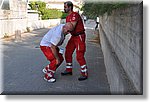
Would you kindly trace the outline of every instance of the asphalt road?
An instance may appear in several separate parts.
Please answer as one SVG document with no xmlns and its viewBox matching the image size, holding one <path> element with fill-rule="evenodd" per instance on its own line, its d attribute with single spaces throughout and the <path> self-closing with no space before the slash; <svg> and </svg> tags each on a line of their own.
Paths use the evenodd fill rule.
<svg viewBox="0 0 150 102">
<path fill-rule="evenodd" d="M 43 79 L 44 75 L 42 71 L 43 68 L 49 63 L 39 48 L 39 44 L 44 34 L 50 29 L 47 29 L 49 28 L 36 30 L 29 33 L 26 33 L 22 34 L 20 39 L 16 41 L 15 37 L 8 38 L 6 39 L 2 39 L 2 43 L 1 48 L 2 52 L 3 74 L 3 93 L 1 94 L 45 94 L 43 95 L 50 94 L 60 95 L 71 94 L 75 95 L 78 94 L 104 94 L 110 94 L 109 84 L 107 78 L 104 62 L 104 58 L 101 49 L 100 45 L 95 39 L 97 36 L 93 28 L 95 27 L 95 22 L 91 21 L 88 21 L 85 26 L 87 35 L 86 42 L 87 45 L 85 57 L 87 62 L 88 68 L 89 76 L 88 80 L 82 81 L 78 81 L 78 78 L 80 74 L 80 67 L 76 60 L 76 56 L 75 53 L 73 54 L 74 58 L 73 63 L 73 75 L 71 76 L 61 76 L 61 72 L 65 70 L 65 60 L 62 64 L 57 70 L 55 76 L 57 81 L 54 83 L 49 83 L 47 82 Z M 66 44 L 70 36 L 68 34 L 65 42 L 62 47 L 64 47 Z"/>
</svg>

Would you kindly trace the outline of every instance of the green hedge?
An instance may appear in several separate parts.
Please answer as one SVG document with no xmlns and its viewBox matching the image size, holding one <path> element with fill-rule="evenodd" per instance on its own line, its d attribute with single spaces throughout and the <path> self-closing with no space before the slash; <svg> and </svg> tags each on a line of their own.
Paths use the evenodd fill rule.
<svg viewBox="0 0 150 102">
<path fill-rule="evenodd" d="M 64 12 L 54 9 L 47 9 L 46 7 L 46 3 L 44 2 L 39 1 L 35 2 L 36 1 L 31 1 L 29 5 L 30 6 L 32 10 L 38 10 L 39 14 L 42 15 L 42 17 L 41 15 L 42 20 L 51 19 L 55 19 L 59 18 L 63 19 L 66 18 L 67 14 L 64 13 Z"/>
<path fill-rule="evenodd" d="M 65 13 L 55 9 L 44 9 L 46 10 L 42 11 L 42 15 L 43 13 L 42 18 L 43 20 L 48 19 L 55 19 L 59 18 L 63 19 L 66 18 L 67 14 L 65 14 Z"/>
</svg>

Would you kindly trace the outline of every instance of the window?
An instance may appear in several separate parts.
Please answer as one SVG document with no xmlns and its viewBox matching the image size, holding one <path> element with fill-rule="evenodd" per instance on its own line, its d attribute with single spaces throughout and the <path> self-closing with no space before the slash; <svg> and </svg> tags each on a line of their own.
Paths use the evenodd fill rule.
<svg viewBox="0 0 150 102">
<path fill-rule="evenodd" d="M 0 9 L 5 10 L 10 10 L 9 0 L 0 0 Z"/>
</svg>

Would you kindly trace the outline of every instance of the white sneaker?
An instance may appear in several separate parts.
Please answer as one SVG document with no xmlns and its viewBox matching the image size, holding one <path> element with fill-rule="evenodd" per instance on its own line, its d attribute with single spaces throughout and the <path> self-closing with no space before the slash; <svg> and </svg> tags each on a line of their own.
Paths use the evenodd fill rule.
<svg viewBox="0 0 150 102">
<path fill-rule="evenodd" d="M 50 72 L 49 65 L 48 65 L 42 70 L 43 74 L 44 72 L 45 74 Z"/>
<path fill-rule="evenodd" d="M 47 72 L 48 74 L 48 69 L 45 68 L 41 71 L 46 74 Z"/>
<path fill-rule="evenodd" d="M 47 80 L 44 76 L 44 80 L 48 82 L 52 83 L 56 82 L 56 79 L 52 78 L 48 79 Z"/>
<path fill-rule="evenodd" d="M 56 79 L 54 77 L 54 73 L 52 72 L 48 73 L 46 73 L 44 77 L 44 81 L 45 79 L 47 82 L 51 82 L 52 83 L 56 81 Z"/>
</svg>

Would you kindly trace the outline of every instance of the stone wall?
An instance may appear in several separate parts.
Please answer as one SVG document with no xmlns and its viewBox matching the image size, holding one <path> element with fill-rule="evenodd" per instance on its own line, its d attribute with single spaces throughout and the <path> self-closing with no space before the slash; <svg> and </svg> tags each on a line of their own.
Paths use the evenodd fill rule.
<svg viewBox="0 0 150 102">
<path fill-rule="evenodd" d="M 127 8 L 114 10 L 111 15 L 109 15 L 105 14 L 104 16 L 100 16 L 100 36 L 101 44 L 105 62 L 107 74 L 110 85 L 110 87 L 112 94 L 142 94 L 143 88 L 142 78 L 143 66 L 143 54 L 142 50 L 143 34 L 143 23 L 142 19 L 143 15 L 143 5 L 142 3 L 140 4 L 135 4 L 129 5 L 131 6 Z"/>
</svg>

